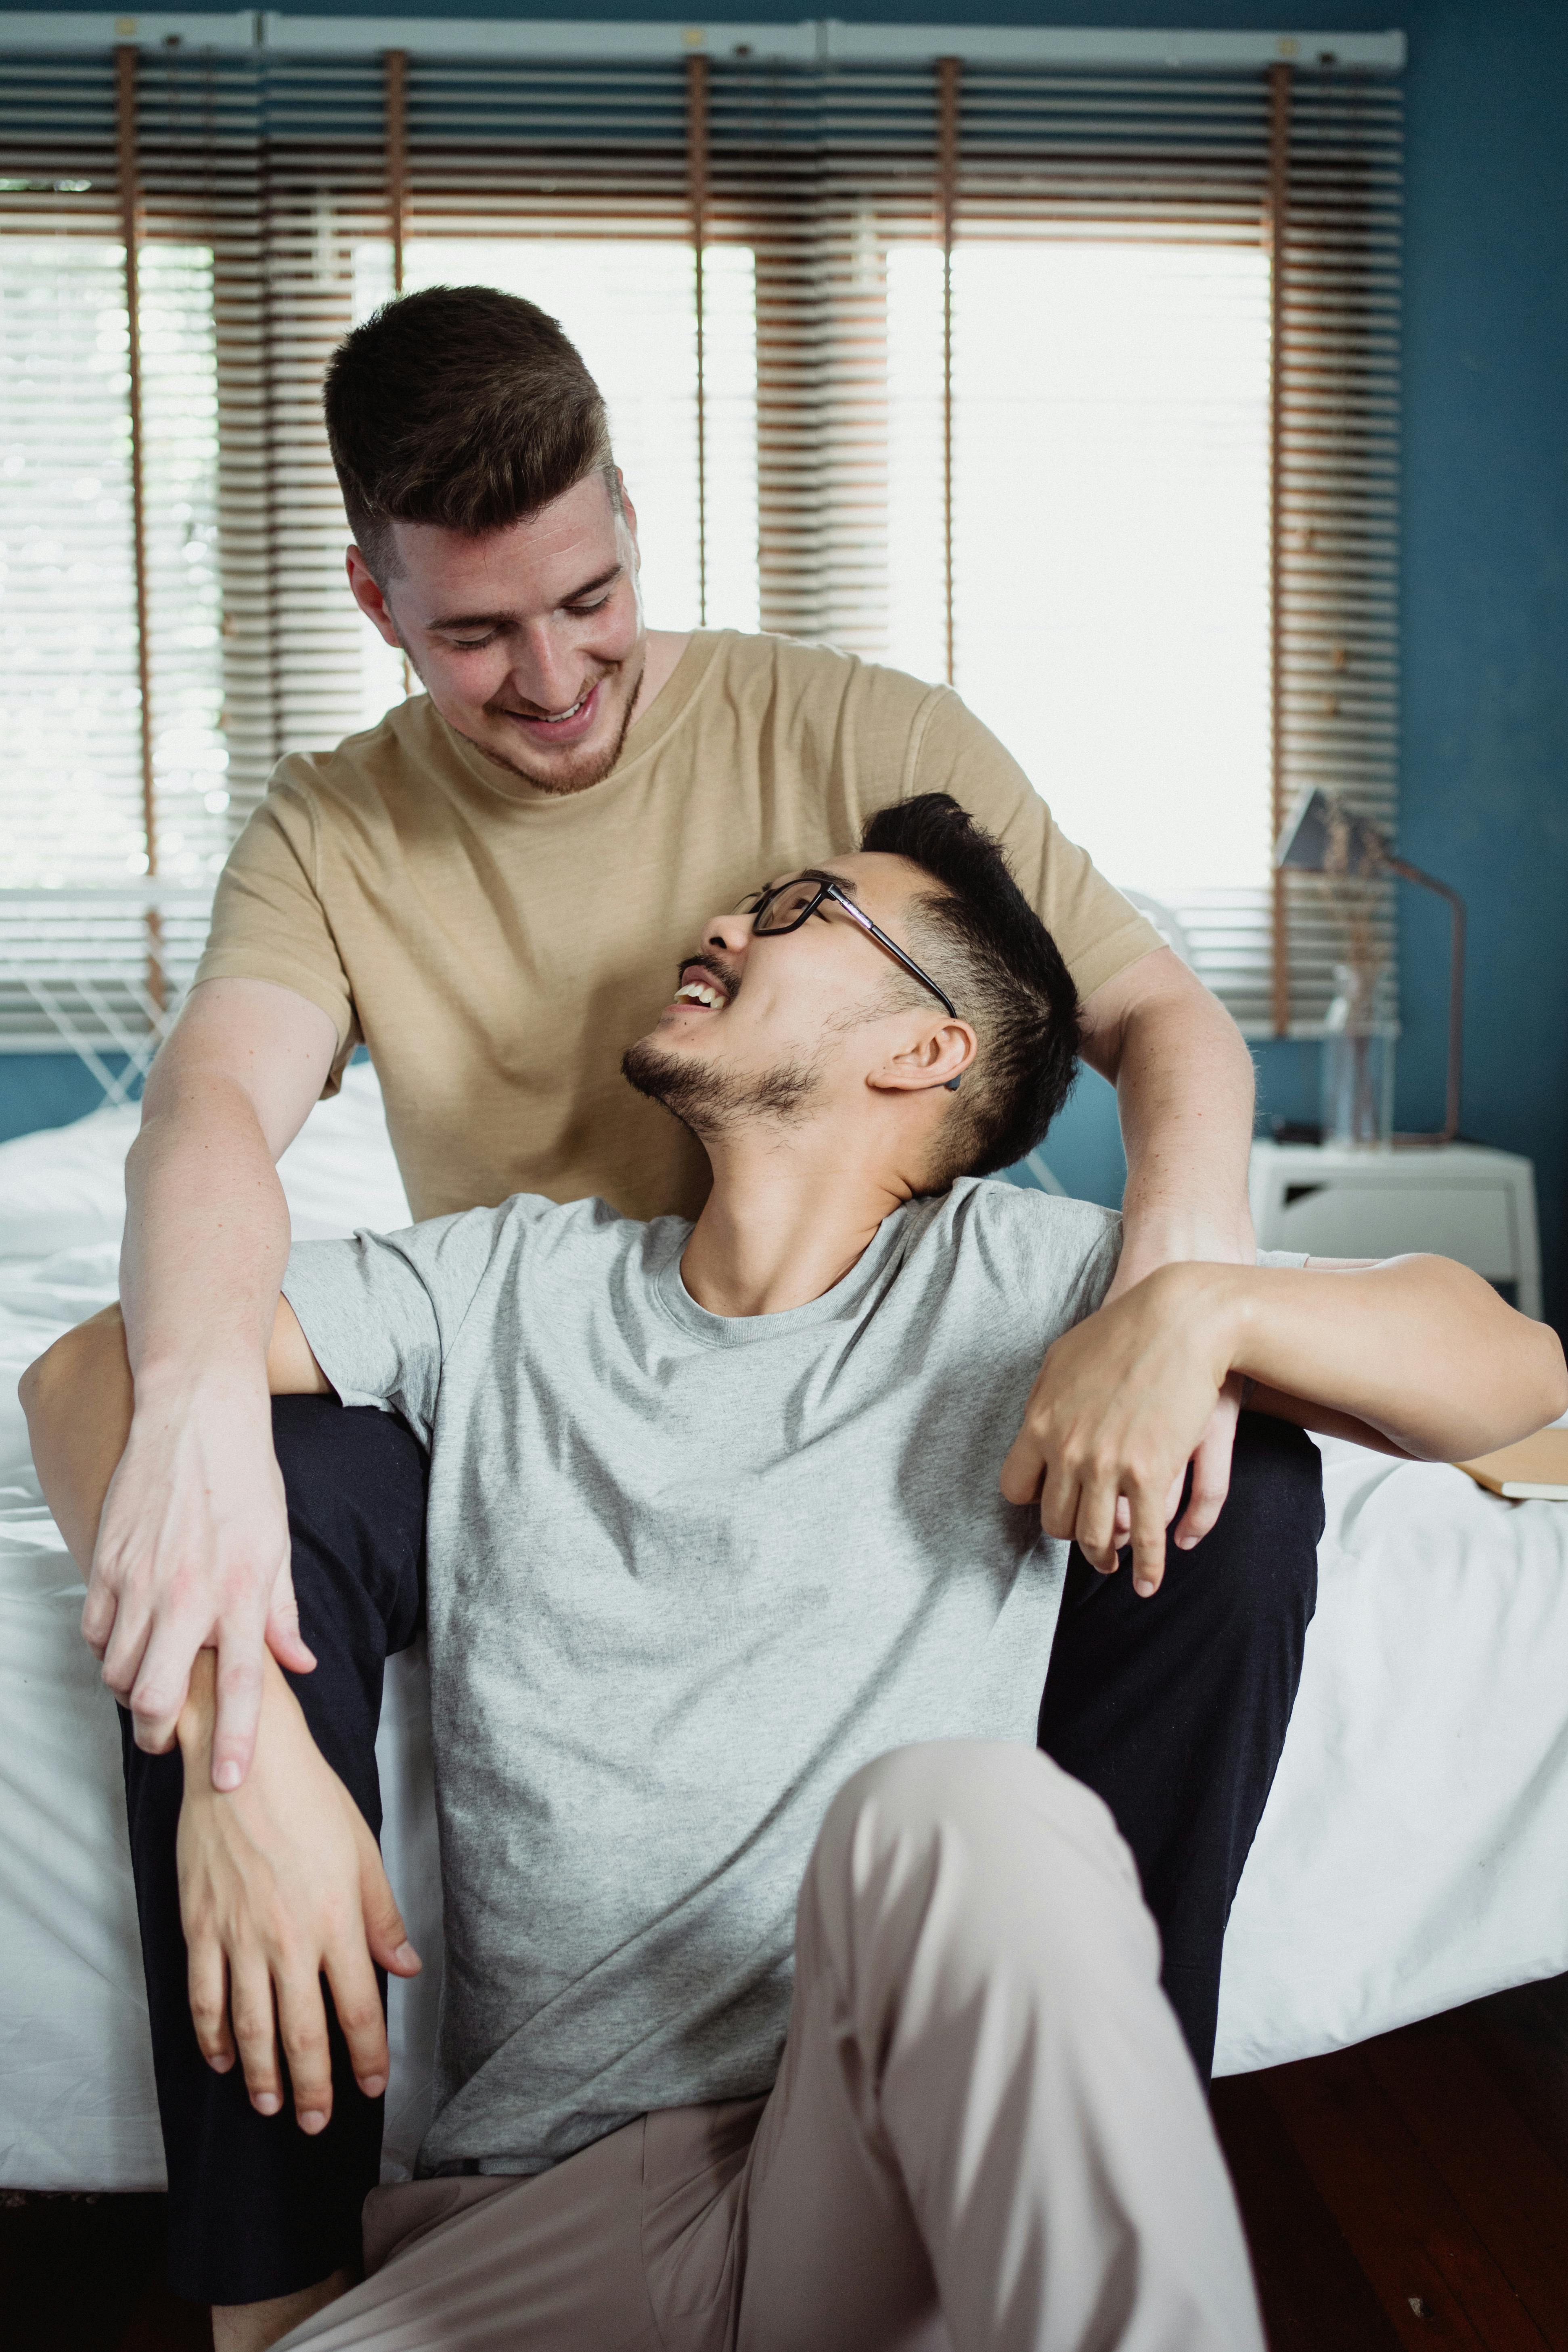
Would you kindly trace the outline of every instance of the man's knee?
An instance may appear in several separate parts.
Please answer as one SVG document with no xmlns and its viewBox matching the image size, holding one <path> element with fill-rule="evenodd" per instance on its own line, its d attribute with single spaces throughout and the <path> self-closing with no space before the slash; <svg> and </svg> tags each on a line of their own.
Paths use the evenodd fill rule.
<svg viewBox="0 0 1568 2352">
<path fill-rule="evenodd" d="M 405 1424 L 395 1415 L 370 1407 L 342 1407 L 334 1397 L 279 1396 L 272 1400 L 273 1441 L 291 1514 L 324 1530 L 347 1512 L 367 1512 L 405 1532 L 423 1528 L 427 1470 L 426 1455 Z"/>
<path fill-rule="evenodd" d="M 315 1644 L 307 1618 L 337 1617 L 347 1601 L 354 1611 L 363 1598 L 384 1627 L 383 1652 L 399 1650 L 412 1638 L 418 1614 L 427 1474 L 427 1457 L 405 1423 L 374 1408 L 345 1408 L 331 1398 L 289 1395 L 273 1400 L 273 1438 L 288 1503 L 296 1592 L 306 1640 Z"/>
<path fill-rule="evenodd" d="M 1020 1742 L 948 1740 L 910 1745 L 878 1757 L 852 1776 L 828 1807 L 812 1867 L 859 1889 L 886 1874 L 927 1875 L 961 1857 L 963 1872 L 976 1880 L 1013 1880 L 1018 1871 L 1063 1880 L 1087 1868 L 1138 1899 L 1138 1879 L 1133 1862 L 1104 1801 L 1039 1751 Z"/>
</svg>

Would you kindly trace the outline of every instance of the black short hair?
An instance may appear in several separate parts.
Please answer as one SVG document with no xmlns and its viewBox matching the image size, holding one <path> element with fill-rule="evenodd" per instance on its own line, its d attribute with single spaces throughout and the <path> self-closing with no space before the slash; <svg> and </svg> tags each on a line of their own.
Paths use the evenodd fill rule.
<svg viewBox="0 0 1568 2352">
<path fill-rule="evenodd" d="M 862 832 L 861 850 L 899 856 L 923 870 L 939 887 L 920 900 L 921 956 L 977 1033 L 978 1051 L 943 1127 L 932 1191 L 942 1190 L 962 1174 L 991 1174 L 1020 1160 L 1039 1143 L 1070 1092 L 1077 1072 L 1081 1031 L 1076 990 L 1056 943 L 1016 883 L 1001 845 L 951 795 L 928 793 L 873 814 Z"/>
<path fill-rule="evenodd" d="M 386 303 L 338 346 L 326 373 L 323 403 L 329 440 L 352 531 L 374 576 L 382 581 L 391 569 L 393 521 L 435 523 L 474 536 L 502 529 L 539 510 L 595 470 L 605 470 L 613 500 L 619 504 L 605 404 L 593 377 L 559 323 L 533 303 L 492 287 L 429 288 Z"/>
</svg>

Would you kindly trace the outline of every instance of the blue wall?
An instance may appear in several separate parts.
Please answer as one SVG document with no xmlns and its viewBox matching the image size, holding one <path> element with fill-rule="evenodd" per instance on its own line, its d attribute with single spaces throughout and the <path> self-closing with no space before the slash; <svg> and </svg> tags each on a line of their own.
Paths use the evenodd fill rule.
<svg viewBox="0 0 1568 2352">
<path fill-rule="evenodd" d="M 942 0 L 838 0 L 839 13 L 858 19 L 1378 30 L 1401 24 L 1409 37 L 1405 378 L 1403 851 L 1466 891 L 1471 919 L 1464 1125 L 1476 1139 L 1531 1154 L 1540 1186 L 1549 1308 L 1561 1327 L 1568 1314 L 1568 10 L 1560 0 L 1372 0 L 1288 9 L 1267 0 L 1070 0 L 1061 8 L 996 0 L 965 11 Z M 1431 1128 L 1442 1117 L 1446 970 L 1443 911 L 1423 894 L 1405 893 L 1398 1124 Z M 1110 1091 L 1087 1076 L 1049 1148 L 1063 1181 L 1097 1198 L 1119 1198 L 1121 1163 Z M 91 1099 L 67 1066 L 19 1057 L 0 1063 L 0 1135 L 67 1118 Z M 1315 1100 L 1315 1048 L 1275 1044 L 1258 1053 L 1261 1109 L 1310 1115 Z M 668 13 L 653 0 L 549 0 L 528 11 L 484 0 L 424 1 L 425 14 L 643 17 Z M 793 20 L 809 8 L 744 0 L 719 16 Z M 375 0 L 334 0 L 319 13 L 380 15 Z"/>
</svg>

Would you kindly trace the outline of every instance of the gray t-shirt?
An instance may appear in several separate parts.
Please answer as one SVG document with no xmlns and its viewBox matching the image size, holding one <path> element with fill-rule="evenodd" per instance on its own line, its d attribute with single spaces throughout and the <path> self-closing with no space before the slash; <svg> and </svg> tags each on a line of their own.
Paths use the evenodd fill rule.
<svg viewBox="0 0 1568 2352">
<path fill-rule="evenodd" d="M 342 1402 L 396 1409 L 431 1450 L 427 1530 L 429 1654 L 448 1956 L 433 2121 L 420 2167 L 540 2170 L 646 2111 L 763 2093 L 774 2079 L 789 2011 L 795 1904 L 812 1844 L 835 1791 L 871 1757 L 921 1738 L 1033 1738 L 1067 1556 L 996 1484 L 1047 1345 L 1100 1303 L 1118 1260 L 1121 1221 L 1096 1206 L 967 1179 L 889 1216 L 849 1276 L 809 1306 L 762 1318 L 717 1318 L 693 1302 L 680 1276 L 686 1221 L 628 1222 L 594 1200 L 563 1206 L 531 1195 L 393 1234 L 297 1247 L 283 1287 Z"/>
</svg>

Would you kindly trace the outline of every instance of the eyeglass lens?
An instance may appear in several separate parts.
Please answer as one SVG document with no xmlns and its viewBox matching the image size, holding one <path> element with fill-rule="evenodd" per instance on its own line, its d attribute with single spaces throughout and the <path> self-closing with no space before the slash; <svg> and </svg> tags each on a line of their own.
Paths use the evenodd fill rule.
<svg viewBox="0 0 1568 2352">
<path fill-rule="evenodd" d="M 757 910 L 753 927 L 755 932 L 762 934 L 787 929 L 800 921 L 814 900 L 820 895 L 821 884 L 804 878 L 785 884 Z"/>
</svg>

